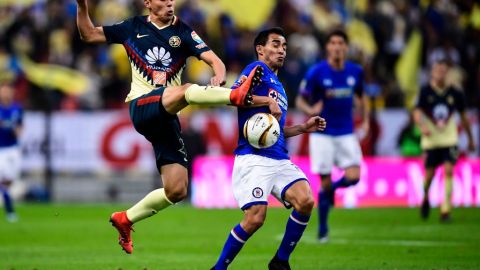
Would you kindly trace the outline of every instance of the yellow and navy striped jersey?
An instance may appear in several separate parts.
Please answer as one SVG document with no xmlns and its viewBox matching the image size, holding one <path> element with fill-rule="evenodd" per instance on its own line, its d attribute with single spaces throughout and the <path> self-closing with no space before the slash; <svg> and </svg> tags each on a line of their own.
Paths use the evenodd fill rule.
<svg viewBox="0 0 480 270">
<path fill-rule="evenodd" d="M 422 111 L 426 119 L 426 124 L 430 132 L 429 136 L 422 135 L 421 142 L 422 148 L 427 150 L 430 149 L 455 146 L 458 142 L 458 132 L 456 122 L 454 116 L 455 112 L 464 112 L 466 105 L 464 94 L 460 91 L 452 87 L 434 90 L 430 84 L 422 87 L 418 98 L 416 107 Z"/>
<path fill-rule="evenodd" d="M 135 16 L 111 26 L 103 26 L 104 33 L 108 43 L 115 43 L 122 44 L 126 50 L 132 69 L 132 76 L 131 89 L 126 99 L 126 102 L 148 93 L 154 89 L 162 86 L 181 85 L 181 74 L 186 64 L 187 58 L 191 56 L 199 57 L 201 53 L 210 50 L 203 40 L 187 25 L 175 17 L 170 25 L 163 27 L 159 27 L 149 20 L 149 16 Z"/>
</svg>

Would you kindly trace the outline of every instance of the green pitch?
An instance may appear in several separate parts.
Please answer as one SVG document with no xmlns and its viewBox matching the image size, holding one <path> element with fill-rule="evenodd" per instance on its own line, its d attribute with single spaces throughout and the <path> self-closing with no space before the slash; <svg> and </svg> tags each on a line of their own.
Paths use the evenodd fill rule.
<svg viewBox="0 0 480 270">
<path fill-rule="evenodd" d="M 126 255 L 117 243 L 117 234 L 108 222 L 110 213 L 126 206 L 98 205 L 19 205 L 20 221 L 12 225 L 0 218 L 0 270 L 54 270 L 59 269 L 78 270 L 156 270 L 160 269 L 179 270 L 209 269 L 215 262 L 229 231 L 242 218 L 241 210 L 205 210 L 182 206 L 172 207 L 154 217 L 136 224 L 134 234 L 134 255 Z M 335 209 L 331 216 L 330 244 L 321 245 L 316 242 L 316 213 L 291 259 L 293 270 L 362 269 L 480 269 L 480 209 L 455 209 L 452 224 L 439 224 L 438 219 L 438 209 L 433 209 L 431 219 L 425 222 L 420 220 L 417 209 Z M 282 209 L 269 209 L 266 225 L 249 241 L 229 269 L 235 270 L 265 269 L 279 244 L 289 212 Z"/>
</svg>

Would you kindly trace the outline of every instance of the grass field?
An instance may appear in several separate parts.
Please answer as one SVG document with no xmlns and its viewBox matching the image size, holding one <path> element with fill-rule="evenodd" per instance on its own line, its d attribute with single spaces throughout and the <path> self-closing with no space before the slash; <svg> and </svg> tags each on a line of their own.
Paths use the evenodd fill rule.
<svg viewBox="0 0 480 270">
<path fill-rule="evenodd" d="M 196 209 L 186 206 L 176 206 L 135 225 L 134 241 L 135 249 L 133 255 L 126 255 L 117 244 L 117 234 L 107 221 L 110 213 L 125 206 L 116 205 L 19 205 L 18 210 L 21 218 L 18 223 L 12 224 L 0 219 L 0 270 L 53 270 L 57 269 L 80 270 L 135 270 L 176 269 L 180 270 L 209 269 L 214 263 L 230 230 L 242 217 L 240 210 L 212 210 Z M 451 224 L 439 224 L 438 212 L 435 208 L 431 219 L 425 222 L 420 220 L 417 209 L 335 209 L 331 216 L 331 242 L 322 246 L 315 241 L 316 214 L 291 259 L 293 270 L 327 269 L 480 269 L 480 209 L 456 209 Z M 273 255 L 280 241 L 289 212 L 283 209 L 269 209 L 267 221 L 263 228 L 249 240 L 229 269 L 235 270 L 266 269 L 268 262 Z"/>
</svg>

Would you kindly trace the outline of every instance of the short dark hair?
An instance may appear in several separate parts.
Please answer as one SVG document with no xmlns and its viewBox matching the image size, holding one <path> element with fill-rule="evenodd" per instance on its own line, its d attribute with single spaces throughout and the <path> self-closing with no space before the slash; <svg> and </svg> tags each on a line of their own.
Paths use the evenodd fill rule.
<svg viewBox="0 0 480 270">
<path fill-rule="evenodd" d="M 265 46 L 268 40 L 269 35 L 272 34 L 277 34 L 282 36 L 285 37 L 285 35 L 284 30 L 280 27 L 274 27 L 259 32 L 254 40 L 254 49 L 257 60 L 258 58 L 258 54 L 256 50 L 257 45 Z"/>
<path fill-rule="evenodd" d="M 336 29 L 328 33 L 325 40 L 325 44 L 329 42 L 332 37 L 337 36 L 343 38 L 343 39 L 348 45 L 349 41 L 348 37 L 345 31 L 341 29 Z"/>
</svg>

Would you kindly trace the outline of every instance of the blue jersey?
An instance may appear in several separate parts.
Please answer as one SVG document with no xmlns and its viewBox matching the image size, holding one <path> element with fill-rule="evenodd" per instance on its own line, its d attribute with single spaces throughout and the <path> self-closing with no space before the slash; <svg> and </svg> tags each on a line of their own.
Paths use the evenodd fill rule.
<svg viewBox="0 0 480 270">
<path fill-rule="evenodd" d="M 138 97 L 148 93 L 154 89 L 162 86 L 181 85 L 181 74 L 186 64 L 187 58 L 191 56 L 199 57 L 201 53 L 210 50 L 201 38 L 191 28 L 175 17 L 170 25 L 160 28 L 150 21 L 148 16 L 136 16 L 111 26 L 103 26 L 104 33 L 108 43 L 116 43 L 123 44 L 131 64 L 132 70 L 132 81 L 131 90 L 125 101 L 130 101 Z"/>
<path fill-rule="evenodd" d="M 0 147 L 8 147 L 13 146 L 18 144 L 18 140 L 14 129 L 22 125 L 23 115 L 22 109 L 19 105 L 15 103 L 7 107 L 0 104 Z"/>
<path fill-rule="evenodd" d="M 336 70 L 331 67 L 327 61 L 323 61 L 310 68 L 301 84 L 299 92 L 306 100 L 313 104 L 319 101 L 323 101 L 323 109 L 319 115 L 327 120 L 327 128 L 321 133 L 329 135 L 344 135 L 353 133 L 353 105 L 354 93 L 361 97 L 363 94 L 363 70 L 359 65 L 346 61 L 343 70 Z"/>
<path fill-rule="evenodd" d="M 269 96 L 276 100 L 282 111 L 282 116 L 279 122 L 280 130 L 280 135 L 278 140 L 272 147 L 261 149 L 253 148 L 244 137 L 243 132 L 239 132 L 238 146 L 234 152 L 237 155 L 253 154 L 268 157 L 274 159 L 289 159 L 286 143 L 283 130 L 285 124 L 288 105 L 287 96 L 283 87 L 276 75 L 267 65 L 260 61 L 249 64 L 242 72 L 241 75 L 248 76 L 251 71 L 255 66 L 260 65 L 264 67 L 264 73 L 261 83 L 253 89 L 253 94 L 260 96 Z M 242 131 L 245 123 L 250 117 L 257 113 L 262 112 L 270 113 L 269 108 L 265 106 L 253 108 L 244 107 L 246 108 L 238 107 L 238 130 Z M 234 88 L 238 86 L 238 79 L 234 86 Z"/>
</svg>

